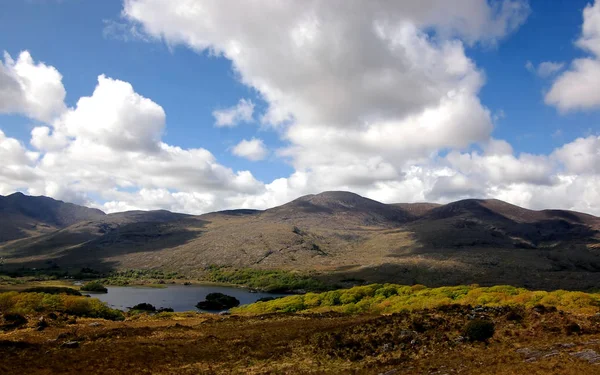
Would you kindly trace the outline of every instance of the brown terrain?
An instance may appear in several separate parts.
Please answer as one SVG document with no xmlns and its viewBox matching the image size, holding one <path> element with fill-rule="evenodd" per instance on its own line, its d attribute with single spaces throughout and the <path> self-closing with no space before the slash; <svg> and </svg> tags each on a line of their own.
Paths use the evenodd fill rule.
<svg viewBox="0 0 600 375">
<path fill-rule="evenodd" d="M 390 375 L 413 374 L 597 374 L 600 362 L 600 328 L 598 316 L 576 315 L 554 310 L 500 307 L 492 308 L 477 308 L 450 305 L 442 308 L 389 315 L 303 314 L 277 314 L 253 316 L 219 316 L 211 314 L 186 313 L 149 317 L 145 314 L 122 322 L 89 319 L 43 318 L 50 325 L 42 330 L 36 329 L 37 317 L 30 326 L 0 334 L 0 373 L 5 374 L 321 374 L 383 374 Z M 494 322 L 495 330 L 493 337 L 483 342 L 472 342 L 461 335 L 464 326 L 473 318 Z"/>
<path fill-rule="evenodd" d="M 431 286 L 478 283 L 482 285 L 508 284 L 537 289 L 592 289 L 600 285 L 600 218 L 582 213 L 560 210 L 533 211 L 496 200 L 469 199 L 442 205 L 425 203 L 407 204 L 385 204 L 347 192 L 327 192 L 302 197 L 281 206 L 266 210 L 232 210 L 193 216 L 161 211 L 140 211 L 111 214 L 42 197 L 29 197 L 18 194 L 0 198 L 0 257 L 4 258 L 4 268 L 57 266 L 64 270 L 88 267 L 99 270 L 130 269 L 162 269 L 200 278 L 209 265 L 309 271 L 328 281 L 354 280 L 370 282 L 419 283 Z"/>
</svg>

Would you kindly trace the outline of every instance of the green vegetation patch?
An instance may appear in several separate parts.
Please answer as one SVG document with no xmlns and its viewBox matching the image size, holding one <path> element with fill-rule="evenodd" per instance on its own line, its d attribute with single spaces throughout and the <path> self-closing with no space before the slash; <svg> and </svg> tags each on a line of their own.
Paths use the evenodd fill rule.
<svg viewBox="0 0 600 375">
<path fill-rule="evenodd" d="M 109 308 L 106 304 L 97 299 L 80 296 L 61 294 L 33 293 L 5 292 L 7 293 L 0 293 L 0 313 L 5 314 L 10 314 L 33 315 L 58 312 L 81 317 L 99 318 L 111 320 L 120 320 L 124 319 L 122 312 L 118 310 Z"/>
<path fill-rule="evenodd" d="M 523 306 L 529 308 L 539 305 L 554 307 L 561 310 L 582 313 L 596 313 L 600 311 L 600 294 L 559 290 L 551 292 L 535 291 L 508 286 L 483 287 L 471 286 L 463 286 L 432 288 L 428 288 L 421 285 L 409 286 L 390 284 L 374 284 L 363 286 L 359 286 L 348 289 L 330 291 L 322 293 L 308 293 L 304 295 L 291 296 L 269 301 L 245 305 L 232 310 L 231 312 L 257 314 L 279 312 L 318 312 L 333 311 L 347 313 L 390 313 L 433 308 L 455 304 L 477 306 Z"/>
<path fill-rule="evenodd" d="M 137 284 L 141 282 L 149 282 L 156 285 L 163 284 L 168 280 L 182 279 L 185 277 L 175 272 L 167 272 L 159 270 L 145 270 L 129 269 L 131 270 L 116 271 L 112 272 L 99 281 L 107 285 L 122 286 Z"/>
<path fill-rule="evenodd" d="M 323 291 L 328 289 L 326 284 L 308 275 L 293 272 L 278 270 L 235 269 L 213 266 L 209 268 L 208 279 L 211 281 L 245 286 L 251 288 L 268 292 L 281 292 L 296 291 L 300 290 L 305 291 Z"/>
<path fill-rule="evenodd" d="M 102 285 L 103 284 L 99 281 L 91 281 L 89 282 L 84 284 L 81 288 L 82 291 L 94 292 L 107 293 L 108 289 Z"/>
</svg>

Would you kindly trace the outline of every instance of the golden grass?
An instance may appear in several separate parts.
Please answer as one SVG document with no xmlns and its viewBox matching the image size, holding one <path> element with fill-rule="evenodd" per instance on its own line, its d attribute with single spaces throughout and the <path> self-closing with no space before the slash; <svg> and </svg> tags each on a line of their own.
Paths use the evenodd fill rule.
<svg viewBox="0 0 600 375">
<path fill-rule="evenodd" d="M 470 343 L 459 340 L 460 331 L 473 312 L 471 308 L 456 305 L 441 309 L 420 310 L 387 316 L 370 315 L 320 314 L 282 314 L 240 317 L 235 315 L 227 317 L 192 313 L 151 316 L 143 315 L 121 322 L 81 319 L 74 325 L 54 324 L 42 332 L 29 328 L 0 333 L 0 373 L 5 374 L 123 374 L 378 374 L 393 370 L 395 374 L 564 374 L 568 375 L 594 373 L 599 366 L 571 355 L 582 350 L 600 351 L 600 330 L 596 316 L 572 314 L 558 311 L 540 314 L 530 309 L 504 307 L 476 313 L 495 323 L 496 333 L 489 343 Z M 526 362 L 528 357 L 517 350 L 524 348 L 540 354 L 533 362 Z M 63 342 L 71 340 L 79 341 L 79 347 L 74 349 L 62 347 Z M 581 329 L 575 335 L 568 329 L 575 324 Z M 509 317 L 511 313 L 522 317 L 518 322 Z M 101 326 L 90 326 L 90 322 L 99 322 Z"/>
</svg>

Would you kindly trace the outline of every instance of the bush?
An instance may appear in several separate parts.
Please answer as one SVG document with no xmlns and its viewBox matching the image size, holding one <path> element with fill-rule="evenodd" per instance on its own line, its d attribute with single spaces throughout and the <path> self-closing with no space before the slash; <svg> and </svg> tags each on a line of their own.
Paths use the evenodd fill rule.
<svg viewBox="0 0 600 375">
<path fill-rule="evenodd" d="M 239 306 L 240 302 L 237 298 L 220 293 L 211 293 L 206 296 L 206 300 L 200 302 L 195 306 L 199 309 L 212 311 L 223 310 Z"/>
<path fill-rule="evenodd" d="M 81 290 L 85 291 L 94 292 L 108 293 L 108 289 L 102 285 L 99 281 L 91 281 L 81 286 Z"/>
<path fill-rule="evenodd" d="M 393 313 L 408 310 L 418 310 L 426 308 L 437 308 L 442 306 L 457 305 L 505 306 L 518 307 L 515 314 L 508 315 L 506 320 L 519 321 L 526 309 L 534 307 L 539 311 L 550 312 L 559 310 L 585 314 L 592 314 L 597 312 L 600 305 L 600 294 L 562 291 L 546 292 L 529 291 L 525 289 L 500 286 L 488 288 L 484 287 L 468 286 L 429 288 L 422 286 L 411 287 L 391 284 L 373 284 L 369 285 L 330 291 L 322 293 L 309 293 L 299 296 L 290 296 L 239 307 L 235 311 L 239 313 L 266 313 L 290 311 L 312 310 L 320 312 L 329 311 L 348 313 L 370 312 L 377 313 Z M 540 301 L 545 296 L 547 301 L 552 301 L 553 305 L 545 305 L 544 300 Z"/>
<path fill-rule="evenodd" d="M 309 276 L 297 273 L 279 270 L 232 269 L 220 267 L 212 266 L 209 267 L 208 278 L 210 281 L 240 285 L 243 285 L 255 289 L 271 292 L 285 292 L 294 290 L 313 291 L 323 291 L 328 289 L 324 283 Z"/>
<path fill-rule="evenodd" d="M 486 320 L 474 319 L 467 323 L 463 329 L 463 335 L 471 341 L 486 341 L 494 335 L 495 331 L 495 326 L 493 322 Z"/>
<path fill-rule="evenodd" d="M 66 287 L 31 287 L 33 288 L 28 288 L 20 292 L 23 293 L 43 293 L 56 295 L 61 294 L 78 296 L 82 296 L 80 292 L 74 289 Z"/>
<path fill-rule="evenodd" d="M 7 292 L 5 293 L 0 293 L 0 310 L 5 316 L 9 314 L 34 315 L 53 313 L 63 313 L 76 316 L 114 320 L 120 320 L 124 319 L 122 312 L 118 310 L 110 308 L 104 303 L 97 299 L 80 296 L 64 295 L 65 294 L 54 295 L 43 293 L 29 293 Z"/>
<path fill-rule="evenodd" d="M 5 322 L 9 325 L 15 327 L 21 326 L 27 324 L 28 322 L 27 318 L 20 314 L 16 313 L 8 313 L 3 316 Z"/>
<path fill-rule="evenodd" d="M 155 312 L 156 310 L 156 308 L 152 305 L 148 303 L 141 303 L 132 307 L 131 310 L 135 310 L 147 312 Z"/>
</svg>

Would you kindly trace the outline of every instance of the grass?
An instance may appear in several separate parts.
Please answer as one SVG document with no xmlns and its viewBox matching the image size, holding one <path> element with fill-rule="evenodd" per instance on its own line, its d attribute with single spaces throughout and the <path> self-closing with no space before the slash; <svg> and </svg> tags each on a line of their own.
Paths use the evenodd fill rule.
<svg viewBox="0 0 600 375">
<path fill-rule="evenodd" d="M 600 351 L 600 328 L 597 317 L 556 311 L 540 314 L 532 309 L 503 307 L 476 313 L 495 324 L 495 333 L 485 344 L 461 339 L 461 333 L 474 309 L 466 306 L 454 305 L 443 308 L 407 311 L 386 316 L 379 315 L 326 313 L 318 314 L 275 314 L 256 316 L 217 316 L 193 313 L 165 313 L 154 316 L 137 315 L 122 322 L 102 321 L 100 326 L 90 326 L 90 320 L 82 319 L 72 325 L 51 326 L 40 332 L 29 329 L 16 329 L 7 334 L 0 334 L 0 374 L 76 374 L 137 373 L 170 374 L 357 374 L 495 374 L 501 375 L 518 374 L 559 374 L 568 375 L 596 373 L 598 366 L 574 355 L 583 351 Z M 63 343 L 72 340 L 80 343 L 77 349 L 65 348 Z M 511 313 L 520 314 L 523 318 L 517 323 L 508 318 Z M 573 325 L 580 327 L 580 333 L 572 334 L 567 328 Z M 535 355 L 535 361 L 525 361 Z"/>
<path fill-rule="evenodd" d="M 235 269 L 214 266 L 209 268 L 208 276 L 208 280 L 214 282 L 224 283 L 244 286 L 250 288 L 270 292 L 310 291 L 321 291 L 329 289 L 327 285 L 321 281 L 314 278 L 309 275 L 300 273 L 278 270 Z"/>
<path fill-rule="evenodd" d="M 538 305 L 551 306 L 564 311 L 583 313 L 596 313 L 600 311 L 600 294 L 559 290 L 551 292 L 530 290 L 508 286 L 481 287 L 475 286 L 465 286 L 430 288 L 421 285 L 409 286 L 390 284 L 373 284 L 365 286 L 359 286 L 348 289 L 330 291 L 322 293 L 309 293 L 302 295 L 290 296 L 270 301 L 241 306 L 231 311 L 238 313 L 258 314 L 280 312 L 317 312 L 332 311 L 346 313 L 394 313 L 409 310 L 432 308 L 455 304 L 477 306 L 522 306 L 528 308 Z"/>
<path fill-rule="evenodd" d="M 117 320 L 125 318 L 119 310 L 109 308 L 106 304 L 97 299 L 80 296 L 61 294 L 10 292 L 0 293 L 0 313 L 5 314 L 38 315 L 49 313 L 63 313 L 80 317 L 100 318 L 111 320 Z"/>
</svg>

